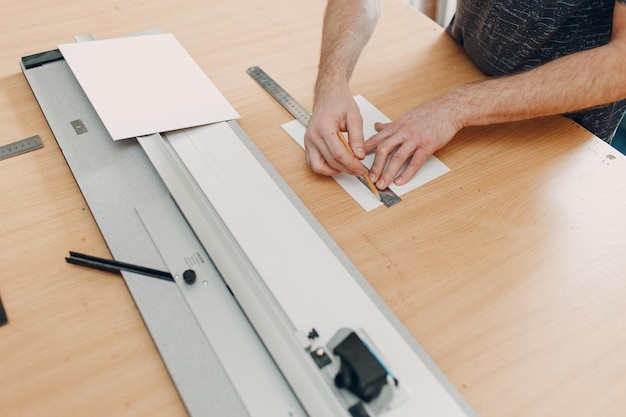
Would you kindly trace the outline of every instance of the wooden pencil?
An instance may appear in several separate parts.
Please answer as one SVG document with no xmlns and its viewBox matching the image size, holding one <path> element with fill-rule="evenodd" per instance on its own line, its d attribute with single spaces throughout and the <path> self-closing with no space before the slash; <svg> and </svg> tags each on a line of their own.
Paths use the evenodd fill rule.
<svg viewBox="0 0 626 417">
<path fill-rule="evenodd" d="M 363 165 L 364 171 L 363 176 L 366 182 L 368 187 L 373 194 L 381 201 L 381 197 L 379 191 L 373 183 L 369 176 L 369 170 Z M 354 152 L 349 143 L 346 139 L 341 132 L 336 132 L 337 136 L 342 142 L 346 148 L 350 151 L 353 156 L 355 156 Z"/>
</svg>

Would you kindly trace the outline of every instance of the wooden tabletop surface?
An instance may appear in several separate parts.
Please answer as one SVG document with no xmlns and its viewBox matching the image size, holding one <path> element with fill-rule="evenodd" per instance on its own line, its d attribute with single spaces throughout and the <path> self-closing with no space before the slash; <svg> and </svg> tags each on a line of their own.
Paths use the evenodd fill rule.
<svg viewBox="0 0 626 417">
<path fill-rule="evenodd" d="M 311 107 L 320 40 L 324 1 L 232 0 L 21 1 L 4 0 L 0 20 L 0 146 L 38 133 L 45 147 L 0 162 L 0 295 L 10 322 L 0 328 L 0 416 L 181 416 L 187 414 L 123 281 L 108 274 L 68 265 L 63 261 L 69 250 L 109 257 L 108 250 L 19 67 L 19 58 L 73 41 L 72 36 L 91 33 L 102 40 L 156 27 L 174 34 L 242 116 L 238 122 L 478 414 L 483 417 L 518 416 L 624 416 L 626 400 L 626 158 L 572 122 L 558 117 L 463 130 L 438 156 L 452 171 L 406 195 L 402 204 L 365 213 L 332 179 L 318 177 L 307 169 L 302 151 L 279 126 L 292 118 L 244 72 L 250 66 L 259 65 L 307 108 Z M 400 1 L 387 1 L 382 19 L 355 72 L 351 87 L 392 118 L 456 85 L 483 77 L 438 25 Z"/>
</svg>

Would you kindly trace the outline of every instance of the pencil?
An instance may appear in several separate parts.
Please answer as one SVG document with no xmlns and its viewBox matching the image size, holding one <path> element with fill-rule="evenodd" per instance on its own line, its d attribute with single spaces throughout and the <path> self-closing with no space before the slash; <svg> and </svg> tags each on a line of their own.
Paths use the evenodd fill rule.
<svg viewBox="0 0 626 417">
<path fill-rule="evenodd" d="M 373 183 L 369 176 L 369 170 L 363 165 L 364 171 L 363 176 L 366 182 L 368 187 L 373 194 L 381 201 L 381 197 L 379 191 Z M 337 136 L 342 142 L 346 148 L 350 151 L 353 156 L 355 156 L 354 152 L 350 145 L 346 139 L 341 132 L 336 132 Z"/>
</svg>

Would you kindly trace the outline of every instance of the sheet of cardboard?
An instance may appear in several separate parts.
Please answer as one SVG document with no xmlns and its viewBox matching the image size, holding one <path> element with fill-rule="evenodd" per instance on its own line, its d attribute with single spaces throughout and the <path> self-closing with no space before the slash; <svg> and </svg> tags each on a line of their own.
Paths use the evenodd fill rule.
<svg viewBox="0 0 626 417">
<path fill-rule="evenodd" d="M 112 138 L 116 140 L 169 131 L 238 118 L 238 114 L 194 60 L 173 35 L 166 33 L 58 45 L 60 50 L 71 69 Z"/>
<path fill-rule="evenodd" d="M 389 188 L 400 196 L 448 172 L 450 169 L 437 158 L 432 155 L 424 164 L 413 178 L 406 184 L 402 186 L 397 186 L 392 184 Z M 370 211 L 382 205 L 362 183 L 354 177 L 343 173 L 333 177 L 362 207 L 365 211 Z M 361 111 L 364 123 L 363 129 L 364 137 L 367 139 L 376 133 L 374 126 L 374 122 L 389 122 L 391 120 L 362 96 L 355 96 L 355 100 Z M 283 129 L 299 144 L 304 148 L 304 140 L 305 128 L 296 120 L 295 120 L 282 125 Z M 368 168 L 372 165 L 375 156 L 371 154 L 366 156 L 363 162 Z"/>
</svg>

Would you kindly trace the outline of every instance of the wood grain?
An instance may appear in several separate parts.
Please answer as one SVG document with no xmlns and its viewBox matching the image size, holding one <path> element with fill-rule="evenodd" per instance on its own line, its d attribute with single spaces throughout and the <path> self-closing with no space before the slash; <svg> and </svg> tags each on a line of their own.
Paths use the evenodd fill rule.
<svg viewBox="0 0 626 417">
<path fill-rule="evenodd" d="M 317 177 L 306 168 L 303 152 L 279 126 L 292 118 L 244 72 L 250 66 L 259 65 L 308 109 L 312 104 L 324 2 L 263 0 L 139 0 L 86 2 L 75 0 L 56 2 L 6 0 L 0 18 L 0 145 L 39 133 L 45 148 L 0 162 L 0 293 L 11 323 L 0 330 L 0 416 L 134 415 L 178 416 L 186 413 L 122 280 L 108 274 L 83 269 L 63 262 L 69 250 L 107 257 L 108 251 L 18 65 L 20 57 L 71 42 L 74 34 L 92 33 L 98 38 L 115 37 L 156 27 L 175 35 L 243 117 L 238 122 L 481 417 L 520 416 L 619 417 L 626 408 L 626 282 L 626 215 L 626 158 L 569 120 L 557 117 L 463 130 L 438 156 L 452 171 L 408 194 L 400 205 L 365 213 L 332 179 Z M 399 1 L 387 1 L 380 24 L 356 68 L 352 82 L 353 94 L 361 94 L 391 118 L 461 83 L 483 77 L 438 25 Z"/>
</svg>

